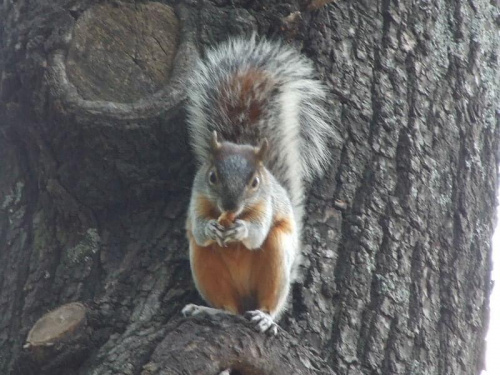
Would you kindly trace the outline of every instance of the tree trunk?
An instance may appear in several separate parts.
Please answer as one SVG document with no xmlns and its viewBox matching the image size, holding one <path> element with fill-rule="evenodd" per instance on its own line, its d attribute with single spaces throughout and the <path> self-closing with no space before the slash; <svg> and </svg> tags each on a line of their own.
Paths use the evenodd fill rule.
<svg viewBox="0 0 500 375">
<path fill-rule="evenodd" d="M 494 0 L 451 1 L 403 0 L 281 0 L 188 0 L 182 1 L 4 0 L 0 8 L 0 374 L 216 374 L 229 367 L 241 374 L 478 374 L 483 366 L 490 289 L 491 251 L 500 132 L 499 104 L 499 9 Z M 300 280 L 293 285 L 289 307 L 276 338 L 263 337 L 239 317 L 181 318 L 180 309 L 187 303 L 200 303 L 190 275 L 184 224 L 194 166 L 187 142 L 183 108 L 185 82 L 197 53 L 231 35 L 254 32 L 287 40 L 312 59 L 330 90 L 330 120 L 343 137 L 343 143 L 334 147 L 332 165 L 327 175 L 310 189 L 303 240 L 304 263 Z M 59 309 L 34 325 L 46 313 L 70 303 L 81 314 L 70 324 L 61 324 L 65 316 Z"/>
</svg>

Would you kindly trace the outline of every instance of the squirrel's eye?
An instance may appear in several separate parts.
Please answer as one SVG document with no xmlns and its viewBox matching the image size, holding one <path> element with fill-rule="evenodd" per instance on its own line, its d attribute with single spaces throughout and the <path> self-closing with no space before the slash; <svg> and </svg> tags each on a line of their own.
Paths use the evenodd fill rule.
<svg viewBox="0 0 500 375">
<path fill-rule="evenodd" d="M 215 171 L 213 171 L 213 170 L 209 172 L 209 180 L 210 184 L 215 185 L 217 182 L 217 177 Z"/>
<path fill-rule="evenodd" d="M 258 177 L 256 177 L 258 176 L 254 177 L 251 183 L 251 187 L 255 189 L 256 188 L 258 187 L 259 183 L 260 182 Z"/>
</svg>

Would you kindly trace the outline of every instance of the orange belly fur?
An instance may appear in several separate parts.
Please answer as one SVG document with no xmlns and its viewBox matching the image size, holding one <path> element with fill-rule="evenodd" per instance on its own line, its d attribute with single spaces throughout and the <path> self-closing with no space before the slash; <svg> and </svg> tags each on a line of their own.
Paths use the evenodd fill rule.
<svg viewBox="0 0 500 375">
<path fill-rule="evenodd" d="M 279 233 L 280 227 L 274 227 L 260 249 L 248 250 L 242 243 L 230 244 L 226 247 L 221 247 L 215 244 L 204 247 L 197 245 L 189 230 L 188 235 L 192 253 L 192 269 L 199 290 L 203 297 L 214 307 L 241 314 L 246 311 L 258 309 L 269 313 L 276 309 L 284 281 L 284 271 L 283 256 L 279 241 Z"/>
</svg>

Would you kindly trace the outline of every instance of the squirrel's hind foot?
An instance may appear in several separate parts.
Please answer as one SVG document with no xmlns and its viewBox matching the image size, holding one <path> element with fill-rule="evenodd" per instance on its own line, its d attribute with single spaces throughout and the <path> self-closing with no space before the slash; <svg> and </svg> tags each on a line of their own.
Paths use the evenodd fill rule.
<svg viewBox="0 0 500 375">
<path fill-rule="evenodd" d="M 204 313 L 211 316 L 219 314 L 228 314 L 225 311 L 209 307 L 197 305 L 195 304 L 187 304 L 181 311 L 184 317 L 194 316 L 200 314 L 200 313 Z"/>
<path fill-rule="evenodd" d="M 248 311 L 245 313 L 245 317 L 255 324 L 255 329 L 260 332 L 266 332 L 271 335 L 276 335 L 278 331 L 278 325 L 274 321 L 270 315 L 260 310 L 254 310 L 252 311 Z"/>
<path fill-rule="evenodd" d="M 278 330 L 278 326 L 270 315 L 260 310 L 255 310 L 251 311 L 247 311 L 244 316 L 252 323 L 254 323 L 254 327 L 257 331 L 261 332 L 265 332 L 273 336 L 277 334 Z M 184 317 L 195 316 L 202 313 L 212 316 L 220 314 L 230 314 L 226 311 L 209 307 L 192 304 L 187 304 L 181 311 Z"/>
</svg>

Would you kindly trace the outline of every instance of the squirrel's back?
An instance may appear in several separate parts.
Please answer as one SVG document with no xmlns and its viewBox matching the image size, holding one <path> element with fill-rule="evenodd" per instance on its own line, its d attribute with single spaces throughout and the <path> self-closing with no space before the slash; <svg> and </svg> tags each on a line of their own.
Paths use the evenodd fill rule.
<svg viewBox="0 0 500 375">
<path fill-rule="evenodd" d="M 303 183 L 322 173 L 329 158 L 329 148 L 336 135 L 333 126 L 326 121 L 325 105 L 326 91 L 324 86 L 315 76 L 315 71 L 311 62 L 293 49 L 280 43 L 252 38 L 233 38 L 207 52 L 205 59 L 199 61 L 189 85 L 188 119 L 191 141 L 198 162 L 203 163 L 210 158 L 212 131 L 217 131 L 221 139 L 240 144 L 257 144 L 265 137 L 270 143 L 267 167 L 289 194 L 299 220 L 302 215 Z"/>
</svg>

